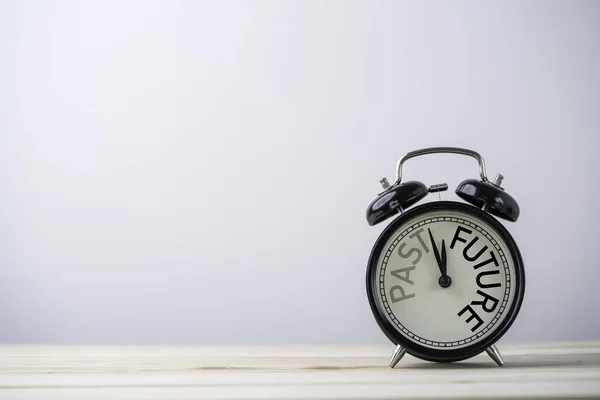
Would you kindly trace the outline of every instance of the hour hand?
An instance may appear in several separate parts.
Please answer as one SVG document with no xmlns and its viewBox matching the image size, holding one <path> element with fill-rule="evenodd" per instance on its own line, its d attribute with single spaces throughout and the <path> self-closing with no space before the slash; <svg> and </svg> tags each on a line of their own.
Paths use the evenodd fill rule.
<svg viewBox="0 0 600 400">
<path fill-rule="evenodd" d="M 442 259 L 435 243 L 431 230 L 428 228 L 429 235 L 430 237 L 431 243 L 436 259 L 439 268 L 442 275 L 443 277 L 445 274 L 444 268 L 442 265 Z M 445 253 L 445 248 L 444 250 L 444 255 Z"/>
<path fill-rule="evenodd" d="M 441 275 L 438 281 L 439 285 L 443 288 L 448 288 L 451 284 L 451 278 L 447 274 L 447 257 L 445 245 L 445 241 L 443 239 L 442 244 L 441 257 L 434 240 L 432 233 L 430 229 L 428 229 L 431 242 L 436 259 Z"/>
<path fill-rule="evenodd" d="M 442 241 L 441 260 L 441 272 L 442 276 L 447 276 L 447 257 L 445 245 L 445 241 L 443 239 Z"/>
</svg>

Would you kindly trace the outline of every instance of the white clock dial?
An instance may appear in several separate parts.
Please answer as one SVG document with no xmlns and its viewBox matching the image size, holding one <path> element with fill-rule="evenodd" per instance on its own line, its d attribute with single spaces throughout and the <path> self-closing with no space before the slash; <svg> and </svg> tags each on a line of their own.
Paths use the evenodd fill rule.
<svg viewBox="0 0 600 400">
<path fill-rule="evenodd" d="M 482 219 L 465 212 L 444 210 L 432 210 L 411 218 L 398 227 L 384 244 L 380 253 L 373 278 L 373 293 L 382 312 L 393 327 L 409 340 L 421 346 L 436 349 L 456 349 L 472 345 L 490 336 L 509 314 L 509 310 L 515 298 L 515 265 L 507 244 L 493 227 Z M 451 280 L 450 286 L 443 287 L 439 281 L 442 275 L 432 243 L 441 252 L 444 241 L 447 273 Z"/>
</svg>

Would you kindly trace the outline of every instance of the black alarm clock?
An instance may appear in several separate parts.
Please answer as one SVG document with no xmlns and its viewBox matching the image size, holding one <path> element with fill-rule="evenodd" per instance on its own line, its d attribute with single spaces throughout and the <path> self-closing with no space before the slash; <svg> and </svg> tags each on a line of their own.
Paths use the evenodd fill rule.
<svg viewBox="0 0 600 400">
<path fill-rule="evenodd" d="M 504 363 L 495 343 L 506 333 L 516 319 L 524 297 L 525 275 L 523 260 L 515 240 L 499 220 L 516 222 L 520 213 L 519 205 L 501 186 L 503 176 L 497 175 L 493 182 L 487 179 L 484 159 L 475 151 L 452 147 L 434 147 L 406 153 L 398 162 L 396 180 L 391 186 L 385 177 L 380 182 L 384 189 L 367 208 L 366 217 L 369 225 L 373 226 L 394 217 L 378 238 L 369 257 L 366 276 L 366 291 L 371 310 L 381 330 L 396 347 L 388 365 L 393 369 L 406 353 L 426 361 L 446 363 L 468 359 L 485 351 L 500 367 Z M 480 179 L 465 179 L 454 190 L 460 201 L 442 201 L 439 192 L 449 189 L 447 184 L 426 185 L 418 181 L 402 181 L 402 166 L 409 158 L 436 153 L 452 153 L 470 156 L 478 160 Z M 429 194 L 437 192 L 440 198 L 416 205 Z"/>
</svg>

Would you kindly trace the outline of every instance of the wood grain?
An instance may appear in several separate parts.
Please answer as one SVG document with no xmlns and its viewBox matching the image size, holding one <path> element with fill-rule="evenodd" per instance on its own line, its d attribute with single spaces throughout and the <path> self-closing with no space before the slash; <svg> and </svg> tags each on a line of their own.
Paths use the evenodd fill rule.
<svg viewBox="0 0 600 400">
<path fill-rule="evenodd" d="M 394 370 L 387 367 L 393 346 L 306 346 L 226 347 L 140 346 L 130 347 L 108 346 L 0 346 L 0 399 L 291 399 L 476 399 L 535 398 L 539 399 L 600 398 L 600 342 L 498 345 L 506 364 L 499 368 L 484 354 L 463 362 L 443 365 L 425 362 L 406 355 Z"/>
</svg>

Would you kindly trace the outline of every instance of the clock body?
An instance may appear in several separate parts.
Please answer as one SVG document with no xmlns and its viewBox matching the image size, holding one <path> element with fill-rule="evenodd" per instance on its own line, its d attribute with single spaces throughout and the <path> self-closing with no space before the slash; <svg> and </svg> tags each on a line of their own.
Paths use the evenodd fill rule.
<svg viewBox="0 0 600 400">
<path fill-rule="evenodd" d="M 380 328 L 393 343 L 403 346 L 409 354 L 424 360 L 439 362 L 451 362 L 463 360 L 477 355 L 496 342 L 504 335 L 516 319 L 523 300 L 525 285 L 524 267 L 519 248 L 510 234 L 502 224 L 488 213 L 472 205 L 453 201 L 435 201 L 417 206 L 401 214 L 386 227 L 377 240 L 369 258 L 366 277 L 366 288 L 371 309 Z M 444 260 L 448 281 L 441 285 L 440 252 Z"/>
</svg>

